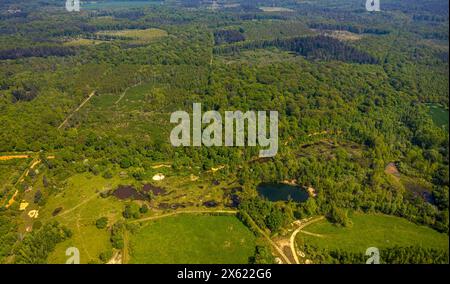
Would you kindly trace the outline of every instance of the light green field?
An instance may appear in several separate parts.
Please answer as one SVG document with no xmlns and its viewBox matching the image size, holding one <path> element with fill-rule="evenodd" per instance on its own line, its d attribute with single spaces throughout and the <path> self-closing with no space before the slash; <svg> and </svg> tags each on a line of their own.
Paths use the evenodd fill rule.
<svg viewBox="0 0 450 284">
<path fill-rule="evenodd" d="M 241 264 L 248 263 L 248 258 L 254 254 L 255 240 L 254 236 L 235 216 L 211 216 L 189 215 L 182 215 L 174 217 L 169 217 L 148 223 L 137 233 L 131 236 L 131 263 L 184 263 L 195 264 L 200 263 L 208 264 L 212 263 Z"/>
<path fill-rule="evenodd" d="M 132 39 L 135 39 L 136 44 L 137 43 L 147 43 L 159 38 L 167 36 L 169 34 L 165 31 L 160 29 L 153 28 L 149 28 L 151 29 L 134 29 L 114 31 L 106 31 L 98 32 L 99 35 L 107 35 L 124 37 Z"/>
<path fill-rule="evenodd" d="M 76 39 L 65 42 L 64 43 L 65 46 L 80 46 L 95 45 L 103 43 L 106 43 L 106 41 L 96 40 L 91 39 L 79 38 L 80 39 Z"/>
<path fill-rule="evenodd" d="M 118 220 L 123 220 L 122 212 L 125 205 L 131 201 L 122 201 L 112 196 L 105 198 L 99 196 L 100 191 L 116 188 L 120 184 L 136 184 L 136 188 L 141 186 L 130 177 L 120 178 L 118 172 L 114 171 L 114 178 L 106 179 L 100 176 L 95 176 L 91 174 L 81 174 L 75 175 L 68 179 L 68 184 L 62 192 L 52 196 L 43 207 L 39 208 L 33 201 L 34 192 L 42 187 L 41 179 L 34 185 L 34 189 L 26 198 L 30 205 L 28 209 L 39 209 L 39 220 L 56 220 L 70 229 L 73 235 L 70 239 L 57 245 L 55 249 L 48 258 L 48 263 L 64 263 L 68 258 L 65 254 L 66 248 L 75 247 L 79 249 L 81 263 L 99 262 L 99 255 L 103 252 L 112 251 L 110 240 L 110 233 L 108 229 L 96 229 L 95 222 L 99 217 L 108 217 L 110 226 Z M 148 205 L 152 208 L 146 217 L 156 214 L 161 214 L 164 210 L 158 209 L 160 203 L 173 204 L 183 204 L 187 206 L 181 210 L 196 210 L 207 209 L 202 206 L 202 202 L 210 200 L 221 202 L 223 197 L 222 184 L 216 186 L 212 185 L 210 180 L 201 178 L 195 182 L 191 181 L 190 177 L 174 176 L 169 168 L 157 168 L 154 172 L 163 172 L 167 178 L 157 183 L 151 181 L 152 173 L 148 174 L 148 180 L 143 180 L 142 183 L 151 183 L 167 189 L 167 194 L 155 197 Z M 227 222 L 236 227 L 237 237 L 241 236 L 247 240 L 247 236 L 241 232 L 247 229 L 236 219 L 235 223 Z M 24 228 L 31 225 L 33 221 L 23 212 Z M 55 217 L 52 216 L 53 211 L 60 206 L 64 209 Z M 213 228 L 213 224 L 200 222 L 200 227 L 204 226 Z M 143 240 L 142 246 L 146 246 L 147 241 Z M 216 209 L 225 209 L 222 205 Z M 222 222 L 226 227 L 226 222 Z M 199 188 L 200 184 L 203 188 Z"/>
<path fill-rule="evenodd" d="M 430 114 L 435 124 L 440 127 L 447 130 L 448 132 L 449 126 L 449 110 L 447 109 L 441 105 L 437 104 L 430 104 L 428 105 Z"/>
<path fill-rule="evenodd" d="M 258 8 L 265 12 L 294 12 L 294 10 L 288 8 L 280 7 L 260 7 Z"/>
<path fill-rule="evenodd" d="M 428 227 L 420 226 L 398 217 L 383 215 L 355 214 L 351 218 L 353 226 L 349 228 L 338 227 L 325 220 L 312 224 L 304 228 L 307 233 L 303 232 L 297 235 L 297 241 L 302 241 L 307 244 L 310 244 L 329 249 L 339 249 L 354 252 L 365 252 L 367 248 L 372 247 L 383 248 L 395 246 L 408 246 L 415 245 L 430 248 L 448 249 L 448 235 L 440 233 Z M 307 234 L 308 232 L 319 235 L 313 235 Z"/>
<path fill-rule="evenodd" d="M 79 249 L 81 263 L 88 263 L 94 261 L 98 261 L 99 254 L 106 251 L 111 251 L 112 249 L 109 239 L 110 235 L 109 231 L 97 229 L 95 225 L 95 220 L 101 217 L 108 217 L 110 225 L 120 218 L 124 206 L 122 202 L 113 198 L 101 198 L 97 192 L 107 189 L 116 187 L 119 183 L 126 184 L 128 180 L 124 180 L 117 177 L 107 180 L 99 176 L 95 176 L 84 174 L 74 176 L 69 179 L 67 188 L 61 193 L 49 199 L 46 205 L 39 210 L 40 220 L 57 220 L 62 224 L 66 226 L 72 231 L 73 235 L 70 239 L 57 245 L 54 251 L 48 258 L 48 263 L 64 263 L 68 257 L 65 254 L 66 249 L 70 247 L 75 247 Z M 52 216 L 52 212 L 59 207 L 63 207 L 63 211 L 55 217 Z"/>
</svg>

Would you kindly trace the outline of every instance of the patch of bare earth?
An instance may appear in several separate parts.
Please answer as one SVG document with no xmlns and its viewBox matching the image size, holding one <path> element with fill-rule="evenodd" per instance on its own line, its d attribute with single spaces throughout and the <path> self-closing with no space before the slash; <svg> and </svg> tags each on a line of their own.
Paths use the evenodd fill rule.
<svg viewBox="0 0 450 284">
<path fill-rule="evenodd" d="M 113 256 L 107 263 L 108 264 L 122 264 L 122 255 L 120 251 L 116 251 L 118 252 L 115 252 Z"/>
<path fill-rule="evenodd" d="M 394 165 L 396 164 L 392 162 L 388 164 L 385 169 L 385 173 L 391 175 L 398 177 L 400 177 L 400 173 L 396 165 Z"/>
</svg>

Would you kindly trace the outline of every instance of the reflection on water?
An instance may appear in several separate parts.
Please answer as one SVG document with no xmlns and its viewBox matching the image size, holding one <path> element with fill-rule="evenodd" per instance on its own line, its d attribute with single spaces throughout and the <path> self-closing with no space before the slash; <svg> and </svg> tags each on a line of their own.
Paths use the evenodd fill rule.
<svg viewBox="0 0 450 284">
<path fill-rule="evenodd" d="M 305 190 L 300 187 L 282 183 L 262 183 L 257 186 L 257 190 L 260 195 L 266 198 L 271 201 L 287 201 L 290 199 L 297 202 L 303 202 L 307 200 L 309 196 L 306 190 Z"/>
</svg>

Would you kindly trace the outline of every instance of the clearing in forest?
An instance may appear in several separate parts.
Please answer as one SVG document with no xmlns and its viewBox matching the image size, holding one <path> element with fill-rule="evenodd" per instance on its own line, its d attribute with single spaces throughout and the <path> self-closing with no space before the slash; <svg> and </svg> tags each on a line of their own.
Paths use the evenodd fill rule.
<svg viewBox="0 0 450 284">
<path fill-rule="evenodd" d="M 141 44 L 148 43 L 156 39 L 164 37 L 169 34 L 164 30 L 153 28 L 149 29 L 131 29 L 115 31 L 103 31 L 96 33 L 99 35 L 122 37 L 131 39 L 133 42 Z"/>
</svg>

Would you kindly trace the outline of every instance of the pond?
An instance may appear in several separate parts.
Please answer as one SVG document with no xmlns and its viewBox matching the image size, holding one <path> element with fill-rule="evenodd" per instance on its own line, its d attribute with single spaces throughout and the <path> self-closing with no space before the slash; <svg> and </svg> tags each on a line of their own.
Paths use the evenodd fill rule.
<svg viewBox="0 0 450 284">
<path fill-rule="evenodd" d="M 257 186 L 258 193 L 262 196 L 266 198 L 270 201 L 287 201 L 290 199 L 297 202 L 303 202 L 307 200 L 309 196 L 308 192 L 302 188 L 298 186 L 291 185 L 282 183 L 262 183 Z"/>
</svg>

